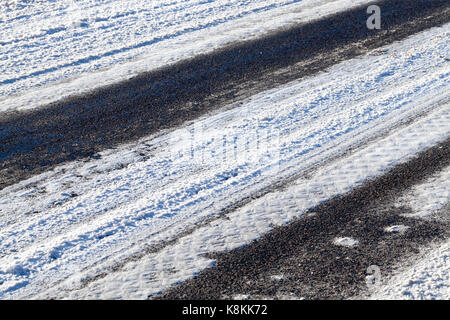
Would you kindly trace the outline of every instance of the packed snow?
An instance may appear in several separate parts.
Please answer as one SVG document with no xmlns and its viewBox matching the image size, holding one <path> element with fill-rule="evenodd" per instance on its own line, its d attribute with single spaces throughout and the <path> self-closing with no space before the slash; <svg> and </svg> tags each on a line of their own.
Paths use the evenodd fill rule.
<svg viewBox="0 0 450 320">
<path fill-rule="evenodd" d="M 0 298 L 56 297 L 61 298 L 145 298 L 181 281 L 190 278 L 203 269 L 214 265 L 214 261 L 203 257 L 206 252 L 228 250 L 244 245 L 277 225 L 284 224 L 303 215 L 306 210 L 331 197 L 346 192 L 448 137 L 450 133 L 449 80 L 450 66 L 445 56 L 450 50 L 450 24 L 417 34 L 404 41 L 380 49 L 366 56 L 341 63 L 320 74 L 267 91 L 176 129 L 166 131 L 114 149 L 103 151 L 100 158 L 66 164 L 0 191 Z M 228 219 L 215 219 L 207 226 L 198 226 L 199 222 L 281 180 L 307 172 L 309 176 L 299 176 L 287 190 L 272 192 L 243 206 L 227 215 Z M 183 232 L 193 228 L 193 232 L 154 251 L 151 247 L 176 238 Z M 346 151 L 356 145 L 362 145 L 361 150 Z"/>
<path fill-rule="evenodd" d="M 305 22 L 369 2 L 364 0 L 177 0 L 144 1 L 140 0 L 110 0 L 104 1 L 88 0 L 29 1 L 25 0 L 0 1 L 0 111 L 34 108 L 59 99 L 132 77 L 140 72 L 147 71 L 202 53 L 206 53 L 231 43 L 254 38 L 292 23 Z"/>
</svg>

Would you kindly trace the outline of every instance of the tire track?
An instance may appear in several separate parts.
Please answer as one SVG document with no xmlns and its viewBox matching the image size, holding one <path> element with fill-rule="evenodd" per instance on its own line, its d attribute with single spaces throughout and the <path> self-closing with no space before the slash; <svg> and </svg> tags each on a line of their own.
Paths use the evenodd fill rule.
<svg viewBox="0 0 450 320">
<path fill-rule="evenodd" d="M 405 38 L 422 30 L 448 22 L 450 6 L 447 1 L 439 0 L 415 1 L 411 0 L 376 2 L 382 9 L 382 30 L 369 30 L 364 26 L 367 18 L 366 6 L 340 13 L 322 20 L 280 31 L 260 39 L 238 44 L 218 51 L 143 74 L 130 80 L 94 91 L 85 95 L 71 98 L 36 110 L 14 113 L 3 113 L 0 122 L 0 189 L 34 175 L 51 169 L 59 164 L 81 158 L 92 157 L 99 151 L 131 141 L 162 129 L 173 127 L 230 103 L 298 78 L 314 74 L 334 64 L 357 56 L 367 51 Z"/>
<path fill-rule="evenodd" d="M 408 212 L 410 208 L 394 206 L 395 201 L 403 192 L 450 165 L 450 139 L 447 140 L 421 153 L 413 159 L 390 170 L 387 174 L 372 180 L 342 196 L 336 197 L 310 210 L 311 215 L 297 220 L 286 226 L 276 228 L 259 239 L 242 248 L 235 249 L 229 252 L 212 254 L 207 256 L 217 260 L 217 264 L 213 268 L 202 271 L 197 277 L 169 290 L 157 298 L 162 299 L 225 299 L 235 297 L 257 299 L 265 298 L 286 299 L 298 298 L 315 299 L 340 299 L 356 297 L 367 289 L 365 281 L 368 267 L 374 265 L 380 267 L 382 276 L 391 273 L 394 266 L 398 261 L 418 254 L 421 247 L 446 239 L 450 234 L 450 224 L 442 219 L 438 221 L 409 218 L 401 215 Z M 339 237 L 350 237 L 360 242 L 356 247 L 332 245 L 333 240 Z M 386 227 L 402 225 L 409 227 L 405 232 L 386 232 Z M 448 208 L 444 208 L 444 214 L 448 215 Z"/>
</svg>

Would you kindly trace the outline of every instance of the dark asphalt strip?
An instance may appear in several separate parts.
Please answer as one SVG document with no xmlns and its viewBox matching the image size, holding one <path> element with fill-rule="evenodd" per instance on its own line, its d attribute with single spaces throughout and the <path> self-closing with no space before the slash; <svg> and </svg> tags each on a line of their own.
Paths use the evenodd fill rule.
<svg viewBox="0 0 450 320">
<path fill-rule="evenodd" d="M 86 95 L 75 97 L 31 111 L 0 114 L 0 189 L 36 174 L 46 171 L 64 162 L 82 158 L 94 157 L 97 152 L 150 134 L 164 128 L 170 128 L 253 94 L 299 78 L 314 74 L 336 63 L 362 54 L 368 51 L 404 38 L 426 29 L 450 21 L 450 3 L 446 0 L 399 0 L 376 2 L 382 9 L 382 30 L 366 29 L 366 6 L 332 16 L 322 20 L 286 29 L 256 40 L 242 43 L 147 73 L 138 76 L 130 80 L 94 91 Z"/>
<path fill-rule="evenodd" d="M 218 261 L 213 268 L 202 271 L 197 277 L 169 290 L 157 299 L 226 299 L 238 294 L 244 294 L 256 299 L 268 297 L 302 297 L 308 299 L 340 299 L 358 296 L 367 288 L 365 282 L 368 267 L 374 265 L 380 268 L 382 276 L 390 273 L 396 263 L 403 259 L 412 257 L 419 252 L 419 248 L 432 242 L 438 242 L 450 236 L 450 223 L 443 220 L 437 221 L 408 218 L 401 215 L 411 208 L 394 206 L 393 202 L 405 191 L 435 173 L 450 165 L 450 139 L 421 153 L 416 157 L 408 162 L 395 167 L 381 177 L 372 180 L 344 195 L 332 199 L 310 210 L 311 215 L 297 219 L 287 226 L 279 227 L 246 246 L 226 253 L 217 253 L 208 255 Z M 336 237 L 350 237 L 359 241 L 359 246 L 352 248 L 337 246 L 332 243 Z M 385 232 L 385 228 L 393 225 L 403 225 L 411 227 L 403 234 Z M 273 278 L 272 275 L 283 275 L 282 279 Z"/>
</svg>

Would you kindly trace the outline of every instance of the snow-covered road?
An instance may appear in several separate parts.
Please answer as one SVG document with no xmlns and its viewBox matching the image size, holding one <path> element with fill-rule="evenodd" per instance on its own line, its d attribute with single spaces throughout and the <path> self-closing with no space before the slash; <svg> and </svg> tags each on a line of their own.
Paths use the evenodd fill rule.
<svg viewBox="0 0 450 320">
<path fill-rule="evenodd" d="M 143 298 L 190 276 L 212 264 L 211 260 L 200 258 L 200 254 L 213 250 L 234 248 L 256 238 L 274 224 L 287 223 L 321 201 L 346 191 L 448 137 L 450 133 L 449 81 L 450 24 L 421 33 L 357 59 L 338 64 L 326 72 L 261 93 L 232 108 L 228 108 L 172 131 L 167 131 L 112 150 L 102 151 L 100 159 L 72 162 L 6 188 L 0 191 L 0 298 L 58 297 L 62 296 L 116 298 Z M 137 263 L 124 264 L 164 241 L 176 239 L 182 231 L 197 228 L 196 224 L 280 181 L 326 164 L 331 158 L 345 156 L 344 160 L 331 164 L 314 175 L 310 181 L 297 180 L 295 192 L 305 196 L 296 203 L 297 208 L 280 214 L 276 208 L 259 210 L 258 204 L 252 203 L 233 213 L 228 222 L 220 220 L 212 227 L 195 232 L 189 237 Z M 347 157 L 346 150 L 383 134 L 394 127 L 396 132 L 370 145 L 351 159 Z M 125 266 L 121 271 L 94 282 L 89 282 L 107 269 L 118 265 Z M 423 117 L 403 128 L 406 122 L 420 115 Z M 67 292 L 62 289 L 81 288 L 81 291 Z"/>
<path fill-rule="evenodd" d="M 237 41 L 255 38 L 273 30 L 295 23 L 316 19 L 369 2 L 368 0 L 226 0 L 186 0 L 178 1 L 168 0 L 152 1 L 130 0 L 110 0 L 104 1 L 84 0 L 35 1 L 15 0 L 0 2 L 0 111 L 32 108 L 69 96 L 132 77 L 140 72 L 147 71 L 218 48 Z"/>
</svg>

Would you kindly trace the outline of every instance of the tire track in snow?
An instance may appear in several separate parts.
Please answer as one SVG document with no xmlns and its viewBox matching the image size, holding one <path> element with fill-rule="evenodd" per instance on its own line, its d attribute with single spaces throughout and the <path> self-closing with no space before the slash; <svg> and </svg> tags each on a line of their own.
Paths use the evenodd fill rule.
<svg viewBox="0 0 450 320">
<path fill-rule="evenodd" d="M 367 284 L 368 268 L 373 265 L 379 268 L 383 277 L 387 278 L 399 261 L 412 258 L 423 247 L 447 239 L 450 235 L 450 223 L 442 221 L 425 220 L 408 217 L 409 211 L 407 207 L 399 207 L 394 203 L 406 191 L 424 182 L 428 177 L 447 169 L 450 164 L 450 138 L 443 142 L 421 153 L 412 160 L 394 167 L 384 175 L 372 180 L 344 195 L 335 197 L 307 211 L 303 217 L 285 226 L 276 228 L 245 247 L 222 253 L 209 254 L 205 256 L 217 261 L 214 267 L 201 272 L 195 278 L 170 289 L 158 298 L 173 299 L 337 299 L 357 297 L 368 290 Z M 276 196 L 267 201 L 267 207 L 276 206 Z M 396 233 L 392 226 L 405 226 L 405 230 Z M 350 244 L 338 242 L 344 239 Z M 431 297 L 433 292 L 424 292 Z M 295 201 L 293 207 L 289 210 L 295 210 Z M 435 197 L 432 192 L 428 197 Z"/>
<path fill-rule="evenodd" d="M 152 72 L 143 74 L 125 82 L 107 87 L 79 97 L 69 99 L 32 111 L 2 114 L 0 121 L 0 189 L 24 179 L 51 169 L 64 162 L 91 157 L 102 150 L 143 137 L 162 129 L 176 126 L 229 103 L 293 80 L 313 74 L 343 60 L 349 59 L 381 46 L 391 43 L 428 28 L 447 22 L 450 18 L 448 1 L 439 0 L 419 1 L 403 0 L 377 2 L 383 9 L 383 31 L 366 30 L 365 23 L 367 18 L 366 7 L 340 13 L 322 20 L 277 32 L 260 39 L 239 44 Z"/>
<path fill-rule="evenodd" d="M 178 204 L 185 205 L 183 214 L 188 213 L 189 203 L 196 200 L 204 201 L 204 194 L 194 193 L 200 189 L 217 190 L 211 187 L 219 186 L 220 190 L 225 190 L 235 182 L 233 172 L 221 172 L 220 174 L 207 176 L 213 180 L 204 179 L 203 184 L 196 184 L 196 176 L 192 182 L 192 184 L 178 192 L 176 182 L 178 176 L 176 172 L 169 180 L 161 181 L 161 185 L 155 187 L 167 190 L 170 189 L 166 194 L 160 192 L 153 195 L 144 192 L 144 196 L 140 200 L 137 207 L 127 208 L 128 212 L 123 212 L 123 207 L 108 207 L 112 202 L 106 201 L 106 198 L 113 199 L 113 202 L 123 201 L 125 207 L 135 199 L 127 198 L 126 194 L 133 194 L 137 191 L 144 189 L 150 190 L 146 185 L 142 185 L 133 184 L 135 179 L 138 184 L 139 182 L 151 180 L 151 177 L 159 181 L 158 177 L 152 176 L 148 169 L 157 164 L 162 168 L 167 168 L 166 164 L 160 157 L 161 163 L 155 162 L 148 166 L 147 170 L 143 170 L 142 164 L 148 160 L 150 155 L 144 154 L 152 149 L 144 149 L 143 163 L 138 162 L 135 171 L 127 171 L 126 163 L 128 159 L 125 159 L 125 167 L 121 167 L 121 162 L 117 168 L 111 163 L 102 166 L 100 159 L 96 164 L 99 168 L 89 168 L 89 161 L 86 167 L 80 166 L 88 176 L 107 178 L 108 183 L 104 183 L 94 186 L 96 182 L 92 180 L 85 183 L 84 187 L 90 185 L 90 192 L 97 187 L 101 189 L 95 196 L 91 193 L 81 194 L 72 198 L 72 192 L 64 193 L 62 199 L 57 198 L 60 196 L 59 191 L 65 190 L 64 183 L 69 182 L 64 180 L 65 176 L 60 176 L 58 181 L 49 181 L 44 187 L 49 188 L 47 191 L 50 196 L 50 204 L 49 213 L 44 210 L 41 212 L 25 214 L 24 219 L 19 221 L 18 227 L 29 228 L 22 234 L 11 234 L 11 237 L 1 242 L 10 252 L 11 257 L 20 257 L 24 258 L 23 263 L 13 264 L 7 268 L 3 268 L 7 261 L 2 261 L 2 270 L 6 270 L 6 277 L 26 278 L 30 274 L 34 276 L 34 271 L 38 270 L 42 270 L 48 267 L 62 267 L 58 276 L 71 271 L 69 265 L 64 265 L 64 259 L 72 257 L 75 261 L 79 257 L 78 254 L 82 254 L 92 249 L 94 253 L 96 249 L 102 250 L 101 246 L 121 233 L 130 240 L 128 231 L 133 232 L 138 223 L 153 223 L 151 210 L 158 209 L 158 206 L 152 208 L 153 202 L 149 200 L 151 196 L 160 199 L 164 196 L 168 200 L 169 208 L 162 207 L 160 211 L 160 216 L 169 213 L 172 217 L 176 217 L 171 210 L 179 208 Z M 296 138 L 315 139 L 322 137 L 331 138 L 324 129 L 328 129 L 336 133 L 336 137 L 342 136 L 343 140 L 348 140 L 348 136 L 345 136 L 346 130 L 358 124 L 368 124 L 364 120 L 365 116 L 369 115 L 376 118 L 380 121 L 386 121 L 382 117 L 387 115 L 392 116 L 393 112 L 397 109 L 397 118 L 390 123 L 391 125 L 396 124 L 399 117 L 404 118 L 406 114 L 413 115 L 417 112 L 426 109 L 413 104 L 411 109 L 408 107 L 408 103 L 415 102 L 416 104 L 421 95 L 425 94 L 428 104 L 435 96 L 439 95 L 439 88 L 447 88 L 446 81 L 448 74 L 442 66 L 442 59 L 437 57 L 435 54 L 430 54 L 432 59 L 428 59 L 430 52 L 428 50 L 417 52 L 407 49 L 406 52 L 401 50 L 397 50 L 401 57 L 399 58 L 402 63 L 394 63 L 395 60 L 391 61 L 392 72 L 385 73 L 383 70 L 386 66 L 381 66 L 374 74 L 374 79 L 359 79 L 369 84 L 373 85 L 380 90 L 376 90 L 378 95 L 373 95 L 374 92 L 362 86 L 353 84 L 348 78 L 348 74 L 338 69 L 340 75 L 344 74 L 344 77 L 348 80 L 348 84 L 344 86 L 340 82 L 340 86 L 334 87 L 328 93 L 321 90 L 328 87 L 316 79 L 308 79 L 314 83 L 310 88 L 314 94 L 310 97 L 312 100 L 307 100 L 308 96 L 298 94 L 305 88 L 299 85 L 296 91 L 289 91 L 282 93 L 278 97 L 283 99 L 283 104 L 278 105 L 284 109 L 284 113 L 280 107 L 273 115 L 274 110 L 267 110 L 254 118 L 248 117 L 249 121 L 265 126 L 277 125 L 276 120 L 281 120 L 281 128 L 286 131 L 288 142 L 293 142 L 295 147 Z M 320 112 L 330 111 L 330 108 L 335 108 L 334 119 L 319 117 L 322 121 L 316 122 L 312 121 L 315 115 L 320 115 Z M 85 206 L 84 213 L 80 211 L 75 212 L 73 206 L 77 205 L 76 209 L 81 209 L 84 207 L 79 205 L 81 201 L 99 201 L 95 206 Z M 435 48 L 446 48 L 445 42 L 442 44 L 442 34 L 436 31 L 434 36 L 438 35 L 434 40 Z M 86 262 L 95 262 L 104 257 L 99 257 L 98 252 L 81 259 Z M 127 191 L 127 185 L 115 185 L 120 178 L 113 176 L 118 173 L 123 174 L 124 182 L 132 182 Z M 246 172 L 246 175 L 238 177 L 244 184 L 254 178 L 251 172 Z M 256 102 L 253 106 L 255 111 L 262 108 L 263 102 L 272 103 L 269 101 L 265 101 L 264 97 L 259 101 L 260 105 Z M 136 158 L 136 152 L 131 152 L 128 154 L 121 153 L 117 157 L 132 158 Z M 299 99 L 303 104 L 306 101 L 311 101 L 311 105 L 305 108 L 301 105 L 296 105 L 295 99 Z M 28 187 L 28 190 L 15 190 L 19 192 L 15 196 L 21 197 L 32 191 Z M 301 121 L 305 121 L 306 114 L 301 114 L 301 112 L 309 112 L 311 122 L 305 122 L 303 126 Z M 359 116 L 353 117 L 345 117 L 345 112 L 351 110 Z M 98 217 L 88 217 L 83 221 L 85 213 L 92 214 L 94 210 Z M 182 178 L 184 173 L 195 175 L 195 172 L 188 171 L 179 172 Z M 21 283 L 11 284 L 5 284 L 5 288 L 11 285 L 12 290 Z M 202 203 L 198 208 L 198 211 L 204 213 L 205 208 Z M 11 212 L 5 211 L 2 218 L 9 218 Z M 424 60 L 428 62 L 430 68 L 423 69 Z M 21 214 L 27 213 L 21 209 L 12 211 Z M 186 216 L 179 214 L 179 220 L 174 223 L 182 221 Z M 218 121 L 217 123 L 224 123 L 221 129 L 226 127 L 227 121 Z M 62 214 L 58 214 L 58 210 L 66 210 L 67 215 Z M 45 272 L 38 272 L 36 276 L 46 276 Z M 36 284 L 32 278 L 30 278 L 30 287 Z M 338 121 L 338 115 L 343 116 L 343 123 Z M 404 80 L 409 77 L 415 81 L 399 81 L 399 79 Z M 371 128 L 376 132 L 380 128 L 375 125 Z M 342 99 L 338 105 L 335 101 L 339 96 Z M 58 178 L 59 173 L 48 173 Z M 96 243 L 90 249 L 88 242 Z M 14 232 L 14 228 L 7 228 L 8 232 Z M 34 244 L 31 238 L 35 236 L 37 240 Z M 38 180 L 36 187 L 43 187 Z M 83 187 L 74 182 L 77 189 Z M 359 97 L 358 103 L 354 101 L 355 97 Z M 292 160 L 289 156 L 293 156 L 288 153 L 286 158 Z M 20 205 L 19 201 L 13 201 L 14 204 Z M 80 223 L 77 224 L 77 218 L 81 217 Z M 51 220 L 52 216 L 61 220 Z M 422 72 L 427 76 L 418 76 Z M 139 174 L 133 178 L 133 174 L 140 172 Z M 42 199 L 40 195 L 35 195 L 38 199 Z M 92 227 L 98 230 L 86 230 Z M 444 130 L 446 127 L 442 125 L 441 130 Z M 367 67 L 367 62 L 361 65 Z M 331 84 L 331 79 L 325 77 Z M 291 94 L 294 99 L 288 99 Z M 56 249 L 49 252 L 46 249 Z M 233 123 L 233 116 L 229 122 Z M 316 134 L 311 134 L 312 129 Z M 259 179 L 254 184 L 261 182 Z M 211 181 L 218 184 L 212 185 Z M 101 197 L 96 200 L 96 195 Z M 69 239 L 72 235 L 76 238 Z M 140 243 L 135 245 L 140 248 Z M 406 69 L 398 69 L 401 66 Z M 306 154 L 310 151 L 306 148 Z M 55 182 L 51 190 L 51 184 Z M 188 199 L 190 196 L 196 199 Z M 2 198 L 4 204 L 6 198 Z M 17 240 L 15 243 L 9 240 Z M 17 250 L 17 246 L 23 250 Z M 295 131 L 301 129 L 306 131 Z M 13 189 L 19 187 L 17 184 Z M 375 86 L 376 82 L 380 87 Z M 118 192 L 115 195 L 112 191 Z M 90 259 L 93 255 L 96 258 Z M 36 265 L 42 262 L 41 266 Z M 373 56 L 369 58 L 375 60 Z M 375 104 L 379 108 L 374 108 Z M 308 123 L 312 127 L 307 127 Z M 155 142 L 151 138 L 149 141 Z M 200 181 L 204 177 L 199 177 Z M 107 197 L 103 199 L 101 195 Z M 55 277 L 51 281 L 56 281 Z M 412 74 L 407 75 L 408 71 Z M 302 147 L 308 147 L 306 144 Z M 381 85 L 385 84 L 386 88 Z M 213 121 L 212 125 L 217 122 Z M 294 152 L 295 148 L 290 151 Z M 110 232 L 112 227 L 113 233 Z M 351 98 L 347 98 L 349 94 Z M 166 178 L 164 175 L 162 180 Z M 183 180 L 185 184 L 187 180 Z M 57 184 L 61 182 L 61 186 Z M 169 193 L 173 191 L 173 195 Z M 43 265 L 43 269 L 39 268 Z M 344 105 L 348 107 L 343 108 Z M 135 239 L 138 237 L 131 237 Z"/>
<path fill-rule="evenodd" d="M 279 244 L 286 240 L 292 245 L 285 250 L 302 247 L 299 242 L 292 232 L 279 239 L 270 232 L 275 226 L 289 223 L 300 224 L 306 217 L 305 239 L 321 240 L 316 244 L 311 240 L 311 246 L 330 246 L 337 237 L 354 237 L 360 240 L 361 246 L 370 247 L 379 243 L 366 240 L 379 238 L 380 249 L 386 259 L 385 263 L 379 265 L 387 268 L 404 252 L 416 252 L 418 245 L 439 239 L 446 230 L 444 224 L 423 222 L 401 216 L 403 210 L 382 201 L 390 196 L 394 197 L 410 186 L 421 182 L 431 174 L 448 165 L 448 140 L 431 149 L 426 148 L 448 137 L 448 128 L 445 135 L 441 130 L 448 120 L 448 108 L 442 106 L 431 114 L 392 134 L 370 144 L 365 148 L 318 169 L 308 177 L 302 178 L 286 187 L 228 214 L 226 218 L 213 221 L 158 252 L 130 261 L 125 265 L 85 284 L 83 280 L 96 273 L 92 269 L 72 277 L 43 293 L 38 297 L 105 298 L 143 298 L 154 295 L 171 286 L 193 277 L 201 271 L 214 265 L 214 260 L 222 255 L 203 256 L 212 252 L 225 252 L 238 248 L 238 252 L 253 241 L 266 236 L 273 242 L 267 254 L 273 257 L 268 263 L 276 264 Z M 354 285 L 358 283 L 367 266 L 350 264 L 348 271 L 359 267 L 357 274 L 342 274 L 343 278 L 354 276 L 358 281 L 350 283 L 350 292 L 356 293 Z M 411 233 L 399 238 L 392 232 L 386 233 L 385 228 L 401 224 L 411 226 Z M 316 211 L 336 202 L 341 204 L 342 212 L 334 209 L 320 217 Z M 256 273 L 251 259 L 240 259 L 237 253 L 236 258 L 246 264 L 238 269 Z M 215 281 L 220 282 L 220 274 L 216 274 L 218 278 L 193 292 L 199 295 L 214 287 Z M 355 255 L 366 262 L 375 257 L 379 258 L 376 252 L 359 252 Z M 317 219 L 312 220 L 313 231 L 318 231 L 318 235 L 307 230 L 310 222 L 308 213 L 312 213 L 313 208 Z M 227 288 L 228 280 L 212 294 L 223 294 L 222 289 Z M 320 227 L 333 230 L 321 239 Z M 390 246 L 385 244 L 385 240 L 393 241 L 397 248 L 390 253 Z M 234 269 L 228 264 L 226 278 L 233 277 Z M 371 222 L 377 228 L 364 228 L 362 221 Z M 174 294 L 183 295 L 190 292 L 176 289 Z M 95 267 L 102 272 L 107 270 L 106 264 Z M 285 232 L 287 228 L 277 230 L 276 235 Z M 345 224 L 345 229 L 339 230 L 340 222 Z M 364 240 L 364 232 L 368 233 L 368 239 Z M 342 287 L 349 285 L 343 280 Z M 247 294 L 243 291 L 230 293 Z M 424 149 L 426 151 L 413 156 Z M 275 276 L 271 271 L 268 276 Z M 352 190 L 357 185 L 356 191 Z"/>
<path fill-rule="evenodd" d="M 30 282 L 18 291 L 56 284 L 70 277 L 76 269 L 81 274 L 86 271 L 95 278 L 102 263 L 126 262 L 140 256 L 147 246 L 178 237 L 180 232 L 214 214 L 222 207 L 226 207 L 282 178 L 305 170 L 344 151 L 347 146 L 353 146 L 424 112 L 435 109 L 447 100 L 448 72 L 445 62 L 436 51 L 441 52 L 448 50 L 448 24 L 425 32 L 361 58 L 339 64 L 323 74 L 289 84 L 255 96 L 245 101 L 243 106 L 229 109 L 215 115 L 199 119 L 189 126 L 102 153 L 100 158 L 85 162 L 76 161 L 0 191 L 1 235 L 1 265 L 4 295 L 14 294 L 18 283 Z M 239 151 L 239 157 L 225 162 L 221 157 L 207 157 L 206 161 L 198 163 L 191 156 L 191 149 L 209 152 L 220 149 L 222 135 L 242 137 L 252 141 L 252 132 L 271 127 L 283 142 L 280 157 L 286 165 L 277 172 L 267 175 L 260 174 L 274 167 L 273 159 L 260 154 L 258 159 L 247 158 L 245 152 Z M 431 133 L 440 136 L 448 133 L 445 112 Z M 266 140 L 261 140 L 260 147 L 276 145 L 277 135 L 270 134 Z M 430 136 L 420 137 L 422 143 L 431 143 Z M 241 147 L 246 145 L 236 142 L 234 146 Z M 194 135 L 196 126 L 201 130 Z M 100 273 L 109 269 L 103 266 Z M 360 70 L 356 76 L 353 68 Z"/>
</svg>

